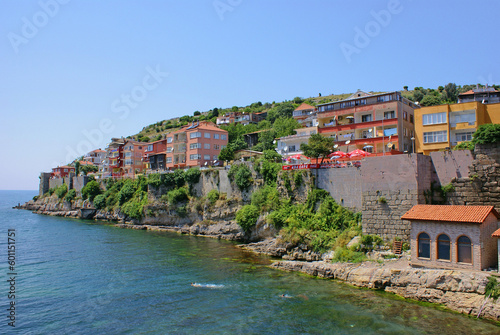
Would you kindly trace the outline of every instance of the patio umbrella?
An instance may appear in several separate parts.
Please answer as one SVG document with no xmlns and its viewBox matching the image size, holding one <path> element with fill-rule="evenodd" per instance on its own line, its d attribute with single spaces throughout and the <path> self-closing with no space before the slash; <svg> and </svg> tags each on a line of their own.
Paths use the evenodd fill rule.
<svg viewBox="0 0 500 335">
<path fill-rule="evenodd" d="M 347 157 L 347 153 L 340 151 L 336 151 L 331 153 L 327 156 L 330 158 L 342 158 Z"/>
<path fill-rule="evenodd" d="M 349 157 L 352 158 L 361 157 L 365 157 L 371 154 L 369 153 L 359 149 L 356 149 L 348 153 Z"/>
</svg>

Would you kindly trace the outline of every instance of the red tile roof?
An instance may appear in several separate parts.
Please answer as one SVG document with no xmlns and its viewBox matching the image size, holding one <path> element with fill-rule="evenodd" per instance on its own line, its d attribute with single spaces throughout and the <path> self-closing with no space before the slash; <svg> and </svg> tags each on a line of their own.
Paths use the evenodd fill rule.
<svg viewBox="0 0 500 335">
<path fill-rule="evenodd" d="M 315 109 L 315 107 L 305 103 L 302 103 L 300 106 L 295 109 L 296 111 L 303 110 Z"/>
<path fill-rule="evenodd" d="M 499 213 L 495 210 L 493 206 L 473 206 L 451 205 L 416 205 L 403 215 L 400 219 L 409 220 L 431 221 L 452 222 L 479 223 L 483 223 L 487 216 L 492 213 L 498 218 L 500 218 Z"/>
<path fill-rule="evenodd" d="M 492 235 L 492 237 L 499 237 L 500 239 L 500 229 L 496 230 Z"/>
</svg>

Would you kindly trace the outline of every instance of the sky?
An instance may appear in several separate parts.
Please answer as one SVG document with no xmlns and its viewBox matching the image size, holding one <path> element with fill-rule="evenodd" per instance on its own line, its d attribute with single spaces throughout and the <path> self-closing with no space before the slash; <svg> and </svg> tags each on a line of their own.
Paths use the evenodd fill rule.
<svg viewBox="0 0 500 335">
<path fill-rule="evenodd" d="M 65 164 L 93 149 L 104 148 L 111 138 L 132 135 L 151 123 L 218 107 L 246 106 L 254 102 L 277 102 L 294 98 L 354 92 L 358 89 L 366 91 L 387 91 L 402 90 L 404 86 L 434 88 L 452 82 L 459 84 L 500 84 L 498 20 L 500 1 L 428 1 L 396 0 L 372 1 L 296 0 L 106 0 L 0 0 L 0 137 L 1 141 L 0 190 L 36 190 L 40 172 Z"/>
</svg>

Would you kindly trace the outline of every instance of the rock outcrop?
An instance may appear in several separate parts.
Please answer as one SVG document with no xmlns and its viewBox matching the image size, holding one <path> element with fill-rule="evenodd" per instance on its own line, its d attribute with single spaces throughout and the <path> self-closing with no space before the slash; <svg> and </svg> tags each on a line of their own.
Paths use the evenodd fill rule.
<svg viewBox="0 0 500 335">
<path fill-rule="evenodd" d="M 489 274 L 481 272 L 467 272 L 447 270 L 407 268 L 400 269 L 391 268 L 390 264 L 384 266 L 373 262 L 367 262 L 359 264 L 343 263 L 328 263 L 323 261 L 313 262 L 287 261 L 277 261 L 271 265 L 272 268 L 289 271 L 296 271 L 323 278 L 337 279 L 359 287 L 385 290 L 405 298 L 428 302 L 441 304 L 452 310 L 462 313 L 476 316 L 481 309 L 481 317 L 500 321 L 500 300 L 486 299 L 484 294 Z"/>
</svg>

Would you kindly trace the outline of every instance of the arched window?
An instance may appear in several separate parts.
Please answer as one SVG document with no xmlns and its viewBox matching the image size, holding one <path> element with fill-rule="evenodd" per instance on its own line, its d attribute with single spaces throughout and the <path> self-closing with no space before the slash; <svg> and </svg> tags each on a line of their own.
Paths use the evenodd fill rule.
<svg viewBox="0 0 500 335">
<path fill-rule="evenodd" d="M 438 251 L 438 256 L 437 258 L 441 260 L 451 260 L 450 253 L 450 238 L 445 234 L 440 234 L 437 239 Z"/>
<path fill-rule="evenodd" d="M 430 238 L 428 234 L 426 233 L 420 233 L 418 236 L 418 257 L 426 258 L 430 258 Z"/>
<path fill-rule="evenodd" d="M 457 241 L 457 261 L 459 262 L 472 264 L 472 255 L 471 240 L 466 236 L 460 236 Z"/>
</svg>

